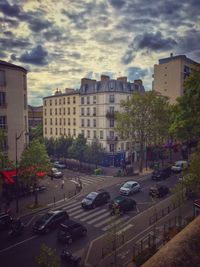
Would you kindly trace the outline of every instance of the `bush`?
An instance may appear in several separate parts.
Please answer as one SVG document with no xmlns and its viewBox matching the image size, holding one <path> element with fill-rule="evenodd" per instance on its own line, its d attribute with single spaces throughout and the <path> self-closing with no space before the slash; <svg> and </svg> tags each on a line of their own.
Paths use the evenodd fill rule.
<svg viewBox="0 0 200 267">
<path fill-rule="evenodd" d="M 100 175 L 103 174 L 103 170 L 100 168 L 98 168 L 94 170 L 94 174 L 96 175 Z"/>
<path fill-rule="evenodd" d="M 121 169 L 119 169 L 115 175 L 116 177 L 120 177 L 124 176 L 124 175 Z"/>
</svg>

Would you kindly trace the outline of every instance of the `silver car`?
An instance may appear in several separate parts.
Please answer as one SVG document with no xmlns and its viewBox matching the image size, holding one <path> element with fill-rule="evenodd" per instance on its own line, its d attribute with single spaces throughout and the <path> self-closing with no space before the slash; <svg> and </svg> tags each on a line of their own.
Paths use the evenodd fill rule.
<svg viewBox="0 0 200 267">
<path fill-rule="evenodd" d="M 141 187 L 138 182 L 134 181 L 127 181 L 120 189 L 120 194 L 123 195 L 128 196 L 136 192 L 139 192 L 141 189 Z"/>
</svg>

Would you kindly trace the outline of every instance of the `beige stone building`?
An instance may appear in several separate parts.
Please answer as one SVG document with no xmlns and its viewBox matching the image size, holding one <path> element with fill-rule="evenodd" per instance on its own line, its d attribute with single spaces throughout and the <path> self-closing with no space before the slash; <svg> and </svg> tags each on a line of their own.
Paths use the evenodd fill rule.
<svg viewBox="0 0 200 267">
<path fill-rule="evenodd" d="M 11 160 L 15 161 L 16 155 L 16 141 L 17 143 L 17 155 L 19 159 L 24 148 L 28 141 L 28 136 L 24 133 L 28 133 L 28 119 L 27 96 L 27 70 L 22 67 L 4 61 L 0 61 L 0 128 L 5 130 L 5 140 L 1 142 L 1 151 L 5 152 Z"/>
<path fill-rule="evenodd" d="M 188 58 L 184 55 L 173 56 L 171 53 L 170 57 L 161 59 L 159 60 L 159 64 L 155 64 L 154 67 L 154 71 L 153 78 L 154 78 L 152 86 L 155 91 L 159 92 L 163 95 L 168 96 L 170 99 L 170 103 L 174 103 L 176 102 L 176 98 L 183 95 L 184 93 L 184 82 L 186 79 L 191 73 L 193 69 L 197 67 L 197 62 L 194 61 Z"/>
<path fill-rule="evenodd" d="M 44 137 L 49 138 L 53 137 L 54 138 L 58 138 L 62 136 L 71 136 L 75 138 L 78 136 L 79 132 L 79 94 L 78 90 L 70 89 L 65 89 L 65 92 L 63 93 L 57 90 L 54 95 L 43 98 L 43 133 Z"/>
</svg>

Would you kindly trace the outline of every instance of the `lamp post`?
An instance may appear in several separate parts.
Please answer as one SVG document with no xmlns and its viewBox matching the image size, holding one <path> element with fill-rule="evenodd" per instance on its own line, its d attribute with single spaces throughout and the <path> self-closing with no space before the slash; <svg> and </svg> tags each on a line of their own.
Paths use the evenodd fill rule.
<svg viewBox="0 0 200 267">
<path fill-rule="evenodd" d="M 18 190 L 18 148 L 17 144 L 18 146 L 18 141 L 21 137 L 22 135 L 25 131 L 24 129 L 18 136 L 16 132 L 15 136 L 15 140 L 16 158 L 15 157 L 16 163 L 16 174 L 15 178 L 16 186 L 16 213 L 20 212 L 19 211 L 19 205 Z"/>
</svg>

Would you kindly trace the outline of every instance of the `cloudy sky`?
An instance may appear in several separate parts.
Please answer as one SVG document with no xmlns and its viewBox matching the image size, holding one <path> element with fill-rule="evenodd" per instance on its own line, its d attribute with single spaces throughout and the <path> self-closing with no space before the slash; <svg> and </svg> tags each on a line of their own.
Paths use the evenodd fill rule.
<svg viewBox="0 0 200 267">
<path fill-rule="evenodd" d="M 146 90 L 151 89 L 153 68 L 160 58 L 167 57 L 172 51 L 174 55 L 184 54 L 196 61 L 200 61 L 200 0 L 98 0 L 0 0 L 0 59 L 23 66 L 28 69 L 29 104 L 38 105 L 42 104 L 42 97 L 53 94 L 56 88 L 62 89 L 67 88 L 79 88 L 81 77 L 98 79 L 102 73 L 108 74 L 113 78 L 120 76 L 127 76 L 130 82 L 139 78 L 143 80 Z"/>
</svg>

